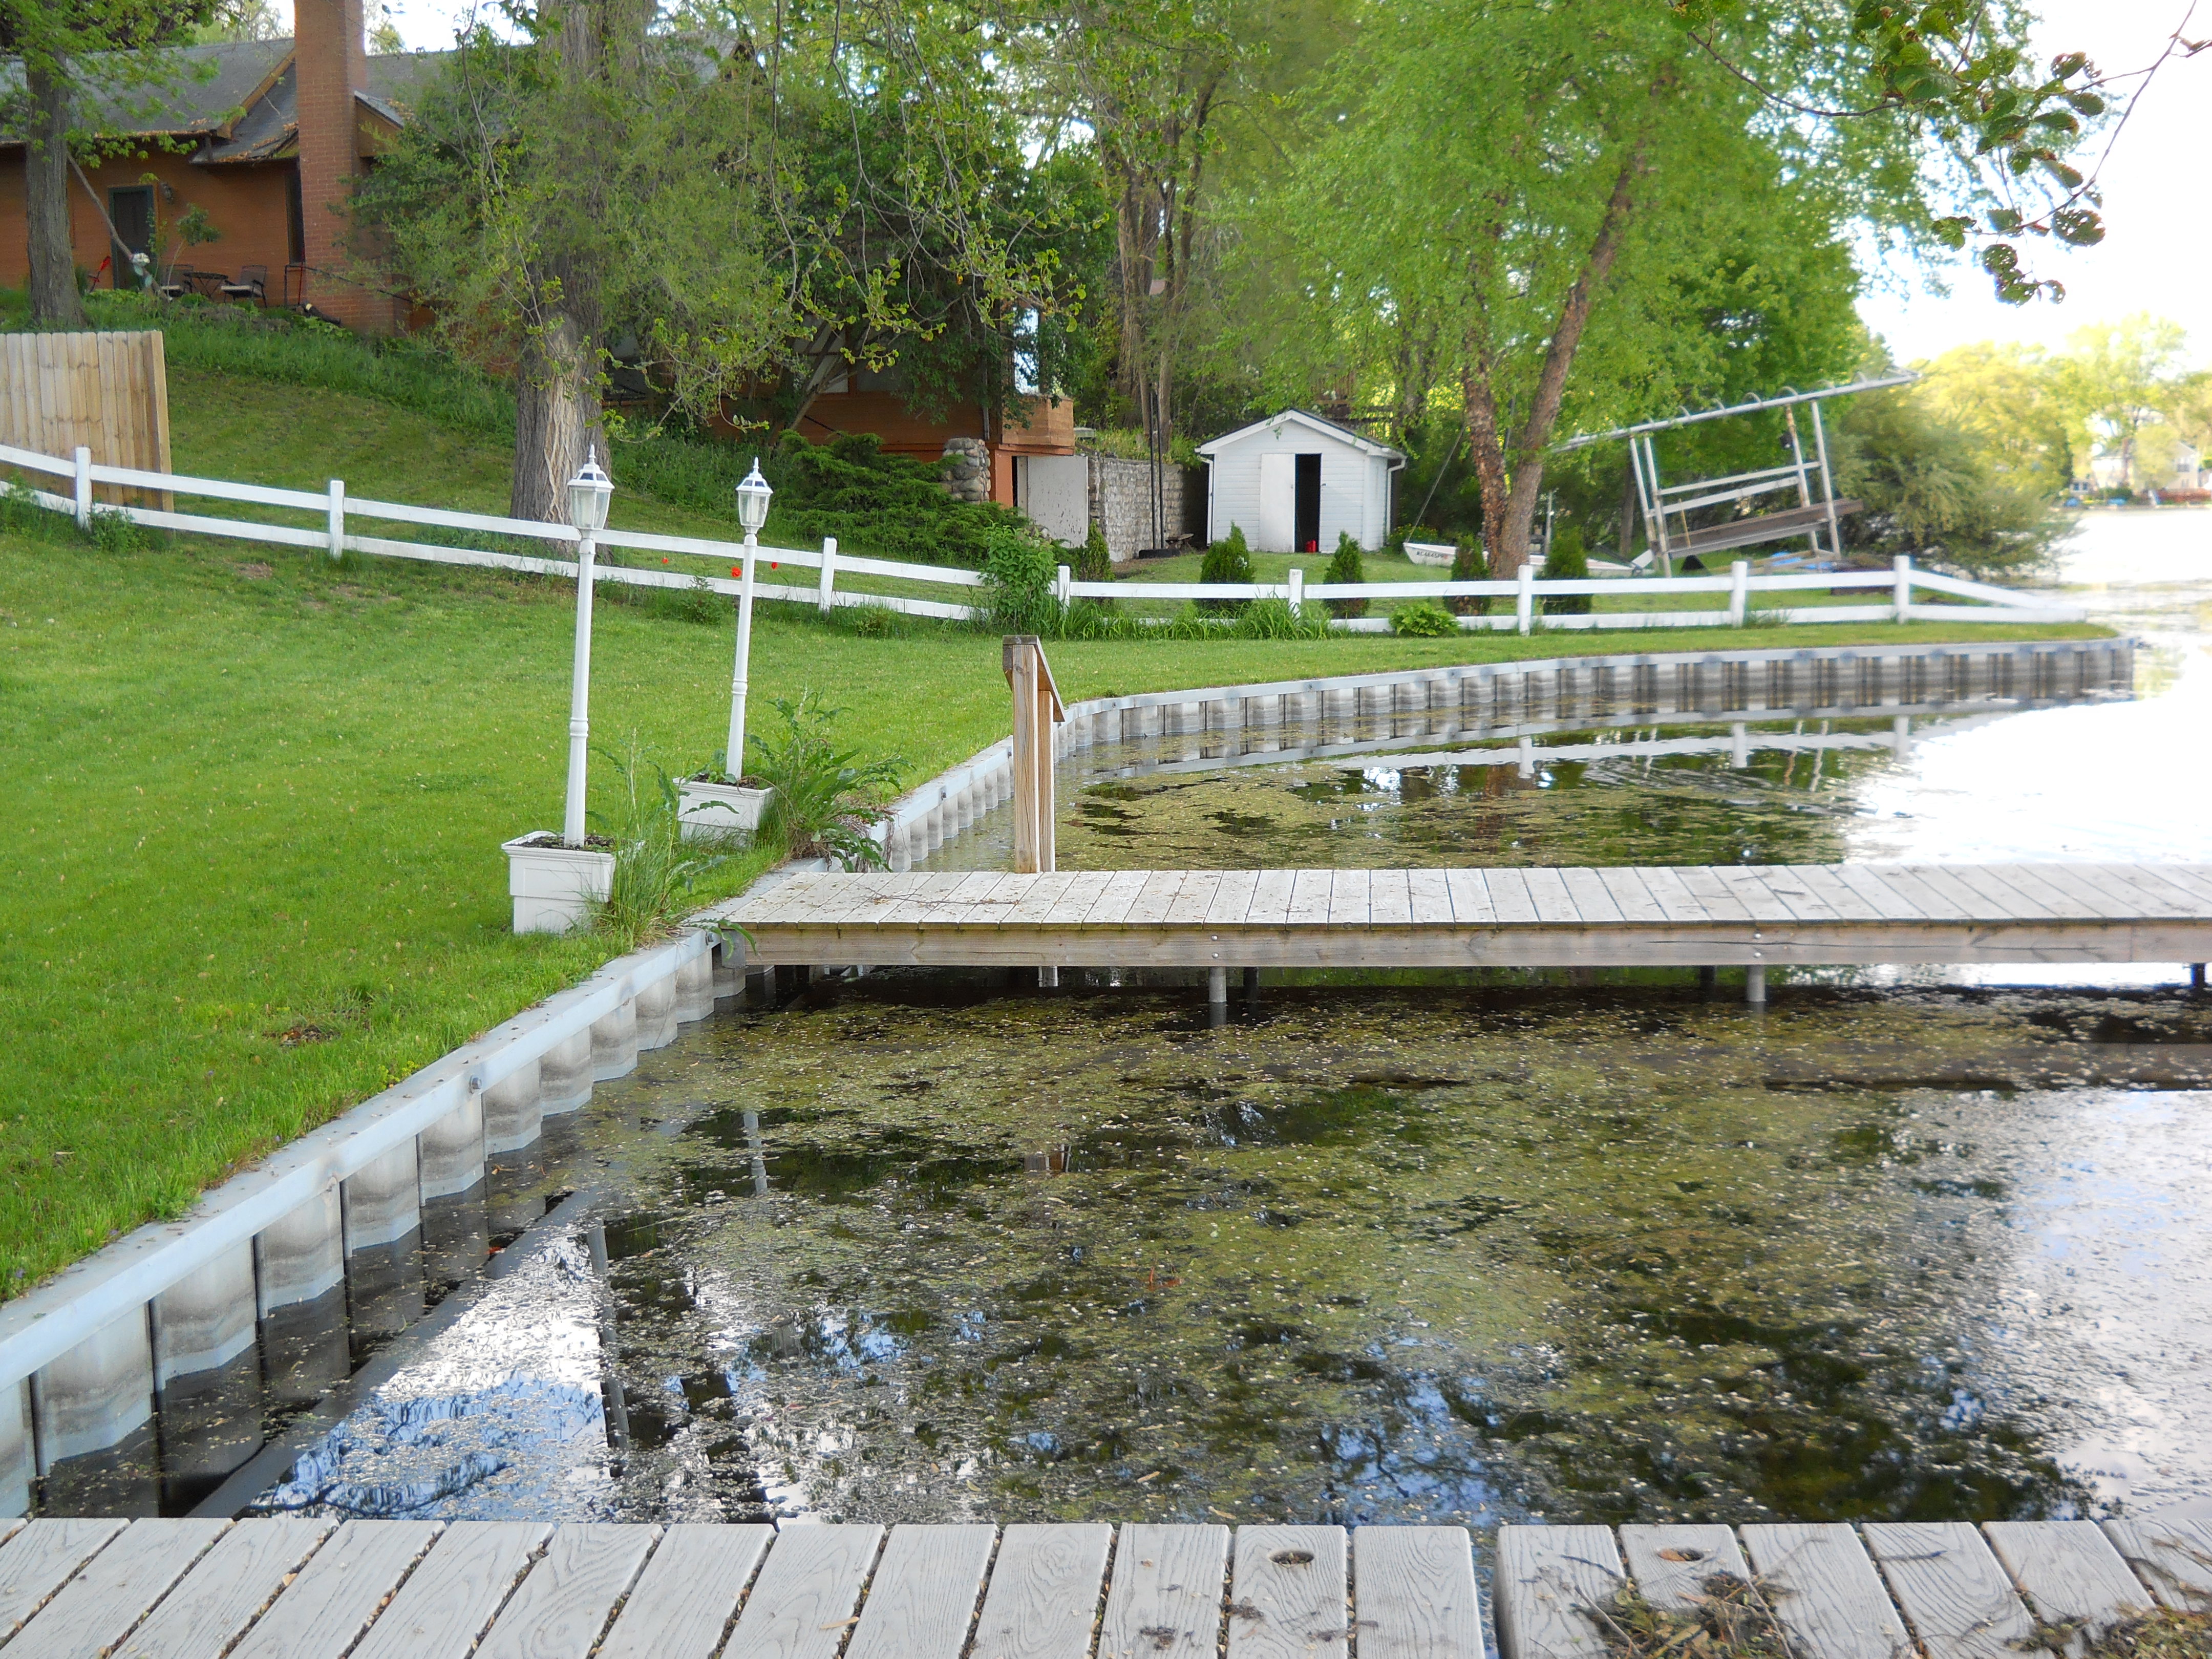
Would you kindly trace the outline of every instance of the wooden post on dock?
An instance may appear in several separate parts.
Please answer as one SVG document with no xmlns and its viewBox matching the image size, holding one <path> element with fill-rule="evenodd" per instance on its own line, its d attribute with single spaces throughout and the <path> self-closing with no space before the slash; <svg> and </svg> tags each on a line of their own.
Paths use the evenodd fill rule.
<svg viewBox="0 0 2212 1659">
<path fill-rule="evenodd" d="M 1015 635 L 1003 638 L 1002 666 L 1013 694 L 1012 766 L 1014 827 L 1014 868 L 1017 873 L 1050 873 L 1055 869 L 1054 801 L 1054 726 L 1066 719 L 1065 708 L 1037 636 Z"/>
</svg>

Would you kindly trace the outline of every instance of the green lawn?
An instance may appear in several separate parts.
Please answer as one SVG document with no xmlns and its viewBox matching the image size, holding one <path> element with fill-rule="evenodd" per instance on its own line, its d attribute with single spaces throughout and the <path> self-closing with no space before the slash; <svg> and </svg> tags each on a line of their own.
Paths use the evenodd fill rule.
<svg viewBox="0 0 2212 1659">
<path fill-rule="evenodd" d="M 151 552 L 100 552 L 59 520 L 0 537 L 0 724 L 9 756 L 0 796 L 17 836 L 0 933 L 0 994 L 12 1060 L 0 1080 L 0 1283 L 12 1294 L 140 1221 L 179 1212 L 202 1188 L 598 965 L 605 941 L 513 938 L 500 842 L 558 822 L 563 768 L 573 591 L 560 582 L 178 538 Z M 503 452 L 364 398 L 181 374 L 172 388 L 178 466 L 297 484 L 345 475 L 352 489 L 496 508 L 506 496 Z M 868 639 L 793 607 L 768 606 L 757 623 L 755 708 L 811 685 L 850 710 L 845 734 L 920 778 L 1004 735 L 1008 718 L 995 638 L 937 629 Z M 1620 635 L 1054 645 L 1053 663 L 1070 698 L 1310 674 L 1659 646 L 1692 650 L 1747 642 L 1743 634 L 1698 630 L 1625 641 Z M 593 716 L 599 738 L 681 768 L 720 747 L 732 646 L 725 605 L 691 622 L 644 605 L 610 604 L 599 611 Z M 1959 637 L 1918 625 L 1759 630 L 1759 646 Z M 616 521 L 681 529 L 688 515 L 628 494 Z M 750 876 L 735 866 L 709 879 L 703 898 Z M 593 803 L 607 806 L 616 778 L 598 764 Z M 2078 636 L 2094 629 L 2033 629 L 2007 637 Z"/>
</svg>

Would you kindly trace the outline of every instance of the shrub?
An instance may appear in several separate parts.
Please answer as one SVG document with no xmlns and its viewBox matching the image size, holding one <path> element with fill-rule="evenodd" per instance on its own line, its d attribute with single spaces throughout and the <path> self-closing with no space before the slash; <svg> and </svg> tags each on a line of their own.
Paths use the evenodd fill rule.
<svg viewBox="0 0 2212 1659">
<path fill-rule="evenodd" d="M 1571 522 L 1557 524 L 1553 533 L 1551 550 L 1542 573 L 1546 580 L 1586 580 L 1589 574 L 1587 554 L 1579 529 Z M 1546 596 L 1542 608 L 1547 615 L 1587 614 L 1592 609 L 1590 594 L 1559 595 Z"/>
<path fill-rule="evenodd" d="M 86 533 L 89 540 L 104 553 L 124 554 L 149 550 L 157 544 L 156 532 L 136 521 L 124 511 L 111 507 L 94 507 Z"/>
<path fill-rule="evenodd" d="M 1249 549 L 1241 526 L 1232 525 L 1227 539 L 1210 544 L 1202 560 L 1200 581 L 1209 584 L 1249 584 L 1255 580 Z M 1232 615 L 1239 613 L 1246 602 L 1232 600 L 1206 600 L 1199 602 L 1202 611 L 1211 614 Z"/>
<path fill-rule="evenodd" d="M 981 568 L 990 626 L 1003 633 L 1053 634 L 1059 631 L 1060 619 L 1055 594 L 1059 549 L 1024 527 L 1011 523 L 993 528 Z"/>
<path fill-rule="evenodd" d="M 760 834 L 781 838 L 791 856 L 826 856 L 850 869 L 884 864 L 882 849 L 866 831 L 881 815 L 880 799 L 895 787 L 902 762 L 895 757 L 862 763 L 856 750 L 837 749 L 830 733 L 844 710 L 823 708 L 816 693 L 805 688 L 796 700 L 777 698 L 772 702 L 785 727 L 780 735 L 749 738 L 755 757 L 748 774 L 771 791 L 762 812 Z"/>
<path fill-rule="evenodd" d="M 1325 584 L 1364 584 L 1365 578 L 1360 547 L 1348 534 L 1340 532 L 1338 544 L 1323 575 Z M 1340 617 L 1357 617 L 1367 615 L 1369 601 L 1356 598 L 1326 601 L 1330 613 Z"/>
<path fill-rule="evenodd" d="M 1391 616 L 1392 630 L 1397 635 L 1413 637 L 1445 637 L 1456 635 L 1460 630 L 1456 617 L 1436 601 L 1422 599 L 1400 607 Z"/>
<path fill-rule="evenodd" d="M 1085 542 L 1076 551 L 1073 562 L 1075 579 L 1085 581 L 1107 581 L 1114 580 L 1111 557 L 1102 525 L 1093 520 Z"/>
<path fill-rule="evenodd" d="M 1456 538 L 1455 556 L 1449 571 L 1453 581 L 1478 581 L 1490 579 L 1488 562 L 1478 537 L 1463 535 Z M 1491 601 L 1489 595 L 1456 596 L 1450 600 L 1449 609 L 1459 615 L 1487 615 Z"/>
</svg>

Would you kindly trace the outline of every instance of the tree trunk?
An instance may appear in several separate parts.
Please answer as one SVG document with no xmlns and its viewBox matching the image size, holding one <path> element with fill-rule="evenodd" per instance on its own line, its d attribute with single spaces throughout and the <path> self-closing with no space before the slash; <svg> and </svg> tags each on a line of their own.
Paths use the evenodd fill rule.
<svg viewBox="0 0 2212 1659">
<path fill-rule="evenodd" d="M 34 326 L 83 328 L 88 325 L 76 278 L 69 202 L 70 159 L 67 144 L 70 86 L 58 65 L 47 65 L 26 58 L 28 126 L 25 180 L 28 244 L 30 319 Z"/>
<path fill-rule="evenodd" d="M 585 461 L 587 445 L 597 445 L 602 466 L 608 462 L 587 332 L 567 313 L 555 313 L 538 332 L 526 337 L 516 378 L 517 422 L 510 513 L 516 519 L 565 523 L 568 516 L 564 487 Z"/>
</svg>

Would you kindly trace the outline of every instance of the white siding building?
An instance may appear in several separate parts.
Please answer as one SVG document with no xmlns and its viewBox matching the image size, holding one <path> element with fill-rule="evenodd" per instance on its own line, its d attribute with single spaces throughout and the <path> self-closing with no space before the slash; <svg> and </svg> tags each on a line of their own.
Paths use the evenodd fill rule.
<svg viewBox="0 0 2212 1659">
<path fill-rule="evenodd" d="M 1222 541 L 1235 525 L 1243 528 L 1249 546 L 1257 551 L 1332 553 L 1340 533 L 1349 533 L 1364 550 L 1379 550 L 1389 532 L 1393 473 L 1405 464 L 1405 455 L 1324 418 L 1291 409 L 1197 447 L 1209 464 L 1208 541 Z"/>
</svg>

